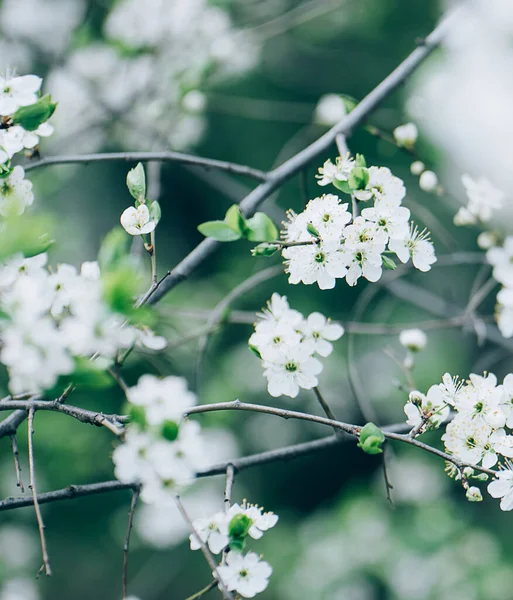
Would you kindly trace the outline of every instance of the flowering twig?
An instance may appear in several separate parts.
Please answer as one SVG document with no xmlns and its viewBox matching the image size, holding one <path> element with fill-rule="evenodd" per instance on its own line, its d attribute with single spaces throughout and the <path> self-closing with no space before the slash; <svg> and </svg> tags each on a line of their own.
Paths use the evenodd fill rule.
<svg viewBox="0 0 513 600">
<path fill-rule="evenodd" d="M 127 596 L 127 584 L 128 562 L 128 558 L 130 539 L 133 521 L 134 514 L 140 492 L 140 487 L 137 487 L 133 490 L 131 503 L 128 515 L 127 531 L 123 551 L 123 563 L 122 586 L 122 599 L 124 600 Z"/>
<path fill-rule="evenodd" d="M 16 434 L 14 433 L 10 435 L 11 442 L 15 468 L 16 473 L 17 485 L 20 489 L 23 494 L 25 492 L 24 488 L 21 473 L 21 468 L 19 460 L 19 452 L 17 444 Z"/>
<path fill-rule="evenodd" d="M 212 571 L 213 576 L 215 577 L 220 590 L 225 600 L 234 600 L 233 594 L 229 591 L 218 573 L 216 561 L 208 547 L 202 539 L 198 535 L 181 501 L 180 497 L 176 494 L 175 501 L 179 511 L 183 518 L 186 522 L 191 532 L 197 539 L 200 544 L 200 547 L 204 556 Z"/>
<path fill-rule="evenodd" d="M 36 515 L 40 536 L 43 564 L 40 571 L 44 569 L 47 576 L 51 576 L 52 573 L 48 554 L 45 535 L 44 531 L 45 527 L 39 505 L 35 479 L 34 453 L 33 448 L 33 425 L 35 409 L 33 407 L 28 410 L 28 447 L 29 469 L 30 478 L 29 487 L 32 493 L 32 498 Z"/>
<path fill-rule="evenodd" d="M 257 169 L 247 166 L 220 160 L 200 157 L 179 152 L 165 151 L 163 152 L 127 152 L 105 153 L 47 157 L 37 161 L 27 163 L 23 166 L 26 171 L 51 165 L 74 164 L 81 164 L 85 165 L 96 162 L 124 161 L 127 162 L 152 161 L 175 162 L 197 166 L 208 169 L 217 169 L 226 171 L 235 174 L 247 176 L 260 181 L 266 181 L 266 173 Z"/>
<path fill-rule="evenodd" d="M 267 173 L 266 180 L 241 201 L 240 208 L 246 216 L 252 215 L 258 207 L 263 202 L 289 179 L 295 175 L 331 145 L 338 134 L 348 135 L 374 111 L 380 103 L 405 81 L 439 44 L 457 16 L 456 10 L 439 24 L 430 35 L 425 38 L 425 43 L 418 47 L 391 73 L 378 85 L 338 124 L 306 148 L 273 170 Z M 177 265 L 162 278 L 155 289 L 147 292 L 143 299 L 144 303 L 155 304 L 168 292 L 186 278 L 212 253 L 219 247 L 220 243 L 210 238 L 203 241 Z"/>
</svg>

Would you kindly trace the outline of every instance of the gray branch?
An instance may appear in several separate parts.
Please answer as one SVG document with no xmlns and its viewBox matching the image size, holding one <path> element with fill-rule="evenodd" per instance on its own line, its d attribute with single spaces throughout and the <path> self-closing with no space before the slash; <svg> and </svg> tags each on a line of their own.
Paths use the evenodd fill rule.
<svg viewBox="0 0 513 600">
<path fill-rule="evenodd" d="M 96 162 L 128 162 L 147 161 L 174 162 L 196 166 L 208 169 L 222 170 L 234 174 L 246 176 L 261 181 L 266 181 L 267 176 L 265 172 L 248 166 L 215 159 L 205 158 L 173 151 L 165 151 L 163 152 L 119 152 L 47 157 L 37 161 L 27 163 L 23 165 L 25 171 L 53 165 L 74 164 L 86 165 Z"/>
</svg>

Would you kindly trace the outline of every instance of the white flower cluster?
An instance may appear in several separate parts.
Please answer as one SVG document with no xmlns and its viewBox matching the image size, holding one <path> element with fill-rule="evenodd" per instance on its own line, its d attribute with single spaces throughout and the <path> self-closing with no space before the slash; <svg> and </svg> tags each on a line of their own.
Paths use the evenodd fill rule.
<svg viewBox="0 0 513 600">
<path fill-rule="evenodd" d="M 254 552 L 242 553 L 242 549 L 245 544 L 246 538 L 260 539 L 264 533 L 276 525 L 278 516 L 270 512 L 265 513 L 262 508 L 243 502 L 242 506 L 234 504 L 225 512 L 218 512 L 211 517 L 198 519 L 193 522 L 193 527 L 196 534 L 190 534 L 190 546 L 192 551 L 201 548 L 200 540 L 207 544 L 212 553 L 218 554 L 230 545 L 230 549 L 226 556 L 226 561 L 217 567 L 219 575 L 227 587 L 229 591 L 235 591 L 245 598 L 252 598 L 267 588 L 269 578 L 272 573 L 272 567 Z"/>
<path fill-rule="evenodd" d="M 440 426 L 448 418 L 451 408 L 455 413 L 454 418 L 447 424 L 445 432 L 442 437 L 446 451 L 460 461 L 470 466 L 479 465 L 486 469 L 490 469 L 499 463 L 501 470 L 496 475 L 498 479 L 489 483 L 488 490 L 493 497 L 502 497 L 501 510 L 513 510 L 513 467 L 509 461 L 513 456 L 513 374 L 507 374 L 502 383 L 498 385 L 496 376 L 490 373 L 482 375 L 471 374 L 466 382 L 460 381 L 446 373 L 441 384 L 431 386 L 426 396 L 417 391 L 411 392 L 405 411 L 408 416 L 408 424 L 418 428 L 418 433 Z M 468 478 L 485 479 L 486 475 L 474 475 L 473 468 L 466 468 L 461 471 L 451 466 L 448 472 L 462 481 L 467 493 L 467 498 L 472 501 L 481 501 L 481 492 L 477 486 L 469 487 Z"/>
<path fill-rule="evenodd" d="M 206 0 L 148 0 L 143 4 L 138 0 L 122 0 L 113 4 L 101 25 L 100 37 L 88 44 L 78 43 L 72 31 L 81 18 L 81 8 L 62 25 L 63 41 L 58 49 L 56 61 L 47 78 L 54 93 L 61 101 L 55 123 L 57 134 L 55 142 L 61 152 L 71 148 L 91 152 L 113 140 L 130 149 L 185 149 L 198 142 L 205 128 L 205 96 L 203 91 L 213 80 L 217 81 L 246 72 L 258 61 L 258 45 L 247 31 L 237 31 L 233 26 L 229 11 Z M 16 18 L 18 36 L 32 40 L 42 31 L 27 22 L 26 13 L 39 12 L 41 21 L 48 23 L 48 14 L 69 11 L 70 2 L 63 0 L 21 0 L 10 4 L 10 22 Z"/>
<path fill-rule="evenodd" d="M 8 70 L 4 75 L 0 75 L 0 115 L 2 119 L 2 127 L 0 131 L 0 163 L 5 163 L 17 153 L 25 149 L 33 149 L 38 145 L 40 137 L 47 137 L 53 133 L 53 127 L 47 122 L 40 124 L 36 129 L 28 131 L 14 122 L 15 113 L 19 108 L 33 105 L 37 103 L 43 79 L 35 75 L 16 76 Z"/>
<path fill-rule="evenodd" d="M 332 322 L 320 313 L 314 312 L 306 318 L 298 311 L 290 308 L 286 297 L 274 293 L 268 303 L 268 308 L 263 311 L 255 325 L 255 331 L 249 339 L 249 345 L 262 360 L 265 375 L 268 380 L 268 393 L 274 397 L 285 395 L 293 398 L 298 395 L 300 388 L 311 389 L 318 385 L 317 375 L 322 371 L 322 363 L 314 356 L 328 357 L 333 349 L 331 342 L 340 338 L 344 332 L 343 326 Z"/>
<path fill-rule="evenodd" d="M 104 300 L 99 268 L 96 262 L 84 262 L 79 273 L 72 265 L 62 264 L 53 272 L 46 268 L 47 254 L 41 254 L 28 259 L 14 257 L 0 268 L 0 309 L 4 315 L 0 322 L 0 333 L 2 341 L 0 360 L 9 370 L 9 388 L 12 393 L 38 392 L 52 388 L 57 383 L 59 376 L 74 373 L 79 359 L 88 359 L 93 355 L 110 360 L 114 359 L 119 350 L 129 347 L 139 340 L 143 343 L 147 336 L 152 347 L 161 347 L 164 339 L 144 334 L 131 325 L 122 326 L 124 318 L 111 310 Z M 92 368 L 104 368 L 106 363 L 99 358 L 90 363 Z"/>
<path fill-rule="evenodd" d="M 488 249 L 486 254 L 487 260 L 493 267 L 493 277 L 504 286 L 497 294 L 496 317 L 497 325 L 501 333 L 504 337 L 509 338 L 513 336 L 513 236 L 507 236 L 501 246 L 497 245 L 493 245 Z M 490 239 L 492 243 L 496 241 L 491 234 Z"/>
<path fill-rule="evenodd" d="M 460 207 L 454 218 L 454 224 L 458 226 L 471 225 L 479 222 L 486 223 L 490 221 L 495 211 L 499 210 L 503 207 L 504 193 L 493 186 L 489 180 L 483 177 L 476 179 L 472 179 L 468 174 L 464 174 L 461 178 L 467 195 L 468 201 L 466 206 Z"/>
<path fill-rule="evenodd" d="M 33 149 L 38 146 L 40 137 L 45 137 L 53 134 L 53 127 L 46 121 L 39 124 L 29 130 L 25 129 L 20 123 L 24 121 L 17 118 L 18 109 L 35 106 L 38 102 L 42 79 L 34 75 L 16 76 L 9 71 L 0 76 L 0 114 L 2 125 L 0 129 L 0 163 L 2 167 L 0 171 L 0 215 L 6 217 L 20 215 L 24 212 L 26 207 L 33 203 L 32 183 L 24 178 L 25 172 L 21 166 L 11 167 L 10 162 L 14 155 L 24 150 Z"/>
<path fill-rule="evenodd" d="M 414 266 L 421 271 L 428 271 L 436 260 L 434 249 L 425 230 L 421 232 L 410 221 L 410 210 L 401 204 L 406 192 L 402 180 L 392 174 L 387 167 L 359 167 L 349 156 L 337 158 L 335 165 L 329 159 L 319 170 L 318 183 L 322 186 L 332 184 L 346 191 L 362 202 L 373 201 L 373 205 L 363 209 L 360 216 L 353 215 L 348 211 L 349 203 L 343 203 L 337 195 L 327 194 L 311 200 L 299 215 L 290 210 L 283 234 L 284 246 L 282 254 L 285 259 L 290 283 L 318 284 L 320 289 L 333 289 L 337 279 L 345 278 L 350 287 L 355 285 L 361 276 L 372 282 L 379 280 L 382 274 L 382 266 L 391 262 L 386 255 L 394 253 L 402 263 L 407 263 L 411 257 Z"/>
<path fill-rule="evenodd" d="M 165 502 L 170 493 L 176 493 L 177 487 L 184 486 L 192 482 L 196 472 L 203 466 L 205 450 L 199 423 L 182 419 L 184 411 L 197 403 L 196 396 L 188 389 L 186 380 L 180 377 L 172 376 L 160 379 L 152 375 L 143 375 L 136 386 L 128 389 L 127 396 L 133 423 L 128 426 L 124 443 L 116 448 L 113 454 L 116 476 L 120 481 L 128 483 L 141 483 L 141 499 L 147 503 Z"/>
</svg>

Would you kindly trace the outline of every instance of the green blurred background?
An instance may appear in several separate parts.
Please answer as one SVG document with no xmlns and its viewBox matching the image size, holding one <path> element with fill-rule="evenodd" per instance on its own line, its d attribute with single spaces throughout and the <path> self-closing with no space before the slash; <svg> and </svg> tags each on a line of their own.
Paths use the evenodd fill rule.
<svg viewBox="0 0 513 600">
<path fill-rule="evenodd" d="M 365 455 L 351 442 L 290 462 L 270 464 L 243 472 L 235 478 L 234 500 L 245 498 L 281 515 L 278 526 L 252 547 L 273 565 L 274 573 L 261 599 L 362 600 L 513 599 L 513 572 L 508 566 L 513 555 L 509 517 L 487 496 L 481 504 L 467 504 L 462 488 L 444 476 L 442 461 L 395 445 L 388 453 L 395 509 L 387 503 L 380 458 Z M 388 74 L 434 26 L 441 13 L 439 2 L 414 0 L 356 0 L 313 2 L 239 0 L 219 3 L 239 28 L 253 28 L 262 51 L 257 66 L 241 76 L 204 83 L 206 128 L 202 140 L 189 150 L 200 155 L 233 161 L 266 170 L 294 154 L 327 129 L 312 123 L 314 107 L 324 93 L 345 93 L 360 99 Z M 313 395 L 304 391 L 296 400 L 270 399 L 258 360 L 246 348 L 252 325 L 225 323 L 209 339 L 199 378 L 195 377 L 199 333 L 205 329 L 204 311 L 213 309 L 236 285 L 279 259 L 252 259 L 246 242 L 225 245 L 159 305 L 159 332 L 169 340 L 169 349 L 160 355 L 134 354 L 122 371 L 130 385 L 144 372 L 185 375 L 203 403 L 240 400 L 318 412 Z M 130 494 L 118 492 L 47 505 L 43 509 L 54 576 L 37 581 L 41 599 L 52 600 L 120 599 L 122 552 Z M 50 263 L 94 261 L 101 240 L 130 202 L 124 181 L 129 165 L 113 163 L 74 167 L 55 167 L 31 172 L 38 210 L 56 216 L 57 243 L 50 253 Z M 161 170 L 149 169 L 160 181 L 162 220 L 156 233 L 159 274 L 171 268 L 201 240 L 197 224 L 220 216 L 255 184 L 251 180 L 166 163 Z M 384 349 L 401 353 L 397 335 L 345 335 L 327 360 L 319 384 L 337 417 L 347 422 L 364 423 L 348 379 L 348 348 L 362 394 L 369 399 L 380 424 L 402 422 L 405 393 L 398 388 L 403 376 Z M 35 445 L 39 491 L 112 479 L 112 434 L 58 415 L 37 413 Z M 412 324 L 435 317 L 377 286 L 371 298 L 362 280 L 355 289 L 340 282 L 334 290 L 320 291 L 314 286 L 288 286 L 284 273 L 256 286 L 233 304 L 232 309 L 257 312 L 275 290 L 288 296 L 291 305 L 306 314 L 318 310 L 336 320 Z M 162 528 L 175 529 L 175 544 L 156 549 L 140 531 L 151 526 L 141 516 L 131 542 L 128 591 L 144 600 L 184 599 L 208 583 L 210 574 L 202 555 L 190 552 L 177 516 L 161 514 Z M 501 375 L 511 370 L 508 350 L 486 342 L 478 346 L 473 330 L 433 329 L 413 373 L 417 387 L 424 392 L 447 371 L 462 376 L 487 369 Z M 438 256 L 457 249 L 476 251 L 476 231 L 455 231 L 451 224 L 454 208 L 443 198 L 423 193 L 409 171 L 410 157 L 359 129 L 348 142 L 352 151 L 365 154 L 368 164 L 385 165 L 404 180 L 408 190 L 406 201 L 418 223 L 424 224 L 426 208 L 449 233 L 449 246 L 433 231 Z M 231 432 L 215 439 L 214 456 L 240 456 L 330 434 L 319 426 L 248 414 L 220 413 L 198 417 L 204 427 Z M 6 579 L 19 572 L 32 579 L 40 564 L 34 511 L 28 508 L 0 514 L 0 559 L 4 555 Z M 434 268 L 427 274 L 406 272 L 404 279 L 464 308 L 476 278 L 486 275 L 480 264 Z M 201 514 L 201 506 L 221 508 L 223 477 L 201 482 L 183 498 L 193 517 Z M 306 201 L 297 176 L 262 206 L 279 223 L 288 207 L 299 211 Z M 388 132 L 408 119 L 403 110 L 405 91 L 401 89 L 386 101 L 369 120 Z M 114 387 L 104 392 L 75 393 L 73 404 L 107 412 L 120 412 L 124 400 L 120 391 Z M 76 37 L 86 30 L 99 40 L 103 20 L 114 2 L 89 0 Z M 0 488 L 3 496 L 17 494 L 8 438 L 2 441 Z M 9 554 L 17 554 L 8 533 L 10 525 L 23 526 L 32 538 L 18 567 L 9 564 Z M 305 179 L 308 198 L 320 194 L 313 175 L 323 161 L 336 155 L 335 147 L 307 170 Z M 436 169 L 441 167 L 440 155 L 421 136 L 418 153 Z M 45 77 L 53 63 L 37 53 L 31 58 L 33 71 Z M 23 425 L 18 436 L 26 476 L 26 433 Z M 102 150 L 145 149 L 124 146 L 114 139 L 103 144 Z M 485 316 L 494 313 L 491 298 L 480 309 Z M 368 308 L 355 316 L 356 308 L 368 299 Z M 143 255 L 141 265 L 149 274 L 149 263 Z M 4 28 L 5 43 L 15 34 Z M 42 155 L 51 153 L 43 142 Z M 438 445 L 437 433 L 428 440 Z M 77 152 L 73 142 L 66 151 Z"/>
</svg>

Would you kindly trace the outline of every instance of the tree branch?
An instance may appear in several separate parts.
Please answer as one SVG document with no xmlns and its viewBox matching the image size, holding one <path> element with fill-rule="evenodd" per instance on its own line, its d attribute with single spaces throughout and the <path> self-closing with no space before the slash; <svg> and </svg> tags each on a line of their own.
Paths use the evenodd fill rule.
<svg viewBox="0 0 513 600">
<path fill-rule="evenodd" d="M 25 171 L 53 165 L 72 164 L 79 164 L 86 165 L 96 162 L 127 162 L 150 161 L 173 162 L 192 165 L 208 169 L 219 169 L 234 174 L 243 175 L 261 181 L 266 181 L 267 176 L 265 172 L 251 167 L 220 160 L 200 157 L 183 153 L 170 151 L 162 152 L 119 152 L 47 157 L 37 161 L 27 163 L 23 165 Z"/>
</svg>

